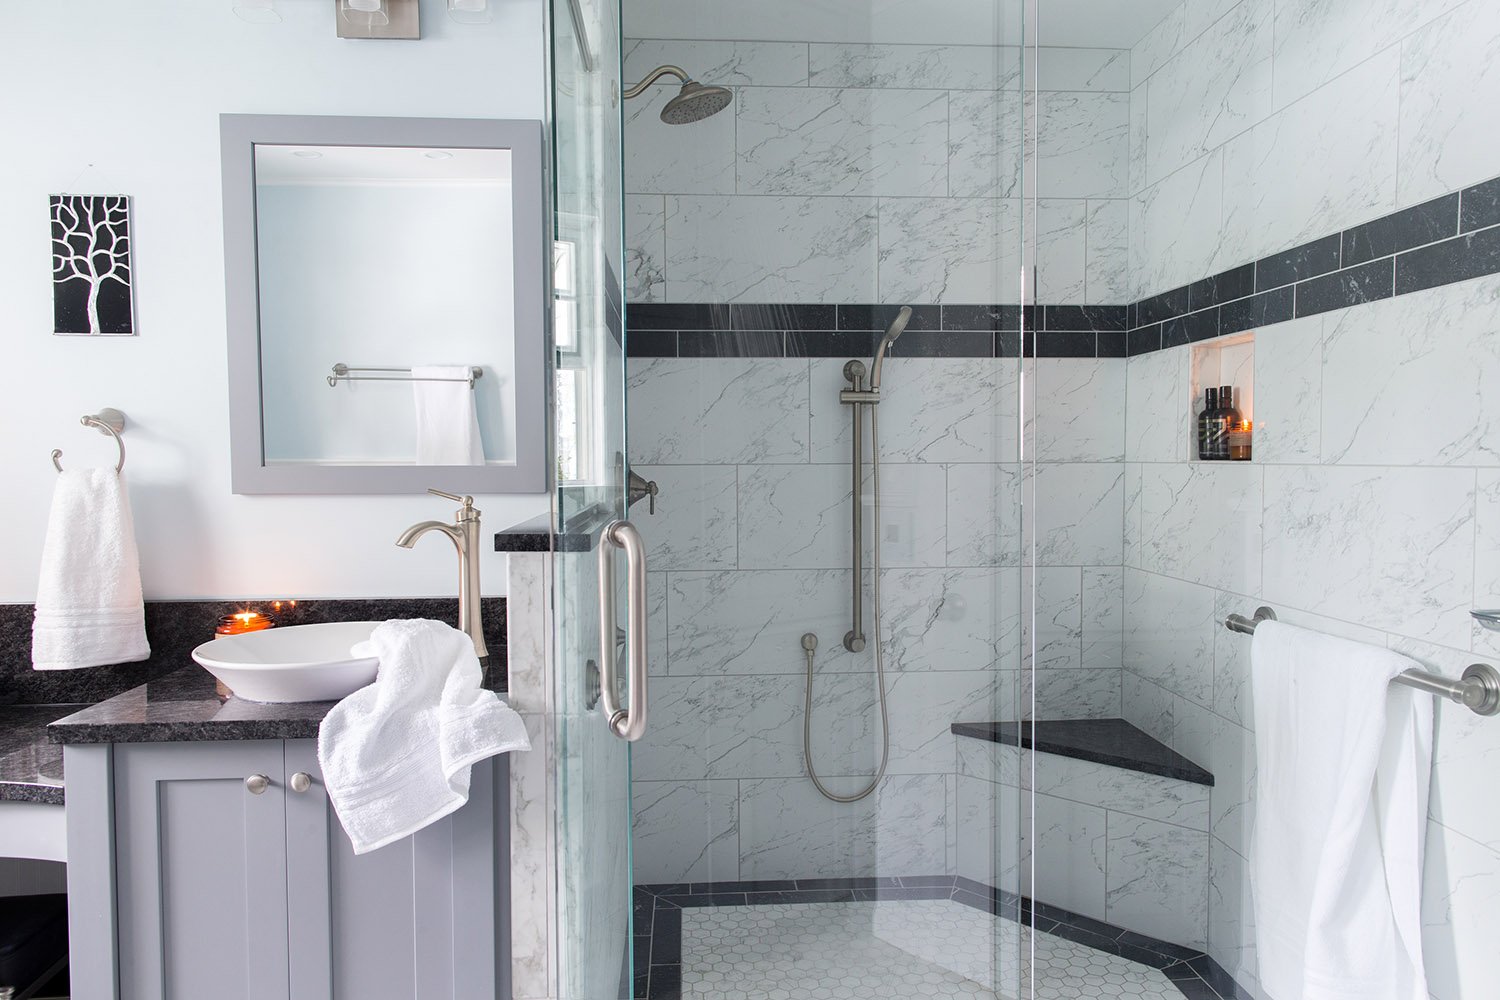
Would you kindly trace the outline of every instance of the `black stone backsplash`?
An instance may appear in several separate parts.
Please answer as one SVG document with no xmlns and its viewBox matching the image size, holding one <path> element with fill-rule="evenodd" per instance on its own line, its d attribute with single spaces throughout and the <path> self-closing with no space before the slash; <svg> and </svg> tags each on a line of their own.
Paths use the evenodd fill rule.
<svg viewBox="0 0 1500 1000">
<path fill-rule="evenodd" d="M 1127 357 L 1173 347 L 1500 272 L 1500 181 L 1500 177 L 1124 305 L 915 305 L 908 329 L 921 335 L 899 339 L 890 350 L 894 357 Z M 627 308 L 629 357 L 643 358 L 786 357 L 858 357 L 870 355 L 901 304 L 630 303 Z"/>
<path fill-rule="evenodd" d="M 453 623 L 457 621 L 457 599 L 313 599 L 284 602 L 278 611 L 269 600 L 229 601 L 148 601 L 145 606 L 146 629 L 152 657 L 140 662 L 61 671 L 35 671 L 31 665 L 32 604 L 0 604 L 0 705 L 70 704 L 98 702 L 192 664 L 191 649 L 211 638 L 221 616 L 247 610 L 272 613 L 282 626 L 334 621 L 427 618 Z M 486 642 L 490 651 L 490 682 L 504 688 L 506 628 L 505 598 L 488 598 L 483 601 Z"/>
</svg>

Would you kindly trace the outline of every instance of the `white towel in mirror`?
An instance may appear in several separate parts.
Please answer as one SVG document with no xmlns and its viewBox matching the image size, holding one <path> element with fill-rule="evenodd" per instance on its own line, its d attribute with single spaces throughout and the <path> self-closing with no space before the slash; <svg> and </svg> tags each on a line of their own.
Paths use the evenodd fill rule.
<svg viewBox="0 0 1500 1000">
<path fill-rule="evenodd" d="M 474 389 L 469 382 L 471 372 L 469 366 L 417 366 L 412 368 L 417 434 L 416 465 L 483 465 L 485 461 L 476 410 Z"/>
</svg>

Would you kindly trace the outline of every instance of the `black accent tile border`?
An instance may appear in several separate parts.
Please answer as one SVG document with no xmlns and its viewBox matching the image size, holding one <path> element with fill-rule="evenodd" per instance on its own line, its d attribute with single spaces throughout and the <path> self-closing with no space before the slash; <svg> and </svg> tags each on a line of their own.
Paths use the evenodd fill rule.
<svg viewBox="0 0 1500 1000">
<path fill-rule="evenodd" d="M 892 346 L 892 357 L 1016 357 L 1025 356 L 1060 358 L 1113 358 L 1135 356 L 1500 272 L 1500 177 L 1433 199 L 1130 303 L 1114 305 L 915 304 L 908 329 L 923 336 L 901 338 Z M 799 358 L 868 356 L 900 306 L 895 304 L 791 304 L 640 303 L 627 305 L 627 353 L 634 358 L 776 357 Z"/>
<path fill-rule="evenodd" d="M 636 885 L 634 889 L 634 1000 L 680 1000 L 682 976 L 682 910 L 689 907 L 735 906 L 895 900 L 950 899 L 1008 920 L 1030 923 L 1037 930 L 1159 970 L 1190 1000 L 1250 1000 L 1250 994 L 1239 986 L 1227 972 L 1203 952 L 1166 942 L 959 876 L 921 876 L 814 879 Z"/>
<path fill-rule="evenodd" d="M 1039 723 L 991 722 L 953 723 L 950 730 L 956 735 L 1015 746 L 1052 754 L 1208 786 L 1215 784 L 1214 775 L 1123 719 L 1050 720 Z"/>
</svg>

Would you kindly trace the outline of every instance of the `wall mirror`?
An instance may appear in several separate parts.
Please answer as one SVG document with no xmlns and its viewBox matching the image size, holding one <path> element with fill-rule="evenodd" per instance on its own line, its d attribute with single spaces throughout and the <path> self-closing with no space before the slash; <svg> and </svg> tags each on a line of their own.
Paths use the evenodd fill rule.
<svg viewBox="0 0 1500 1000">
<path fill-rule="evenodd" d="M 468 494 L 545 492 L 545 270 L 550 260 L 544 232 L 541 126 L 534 121 L 223 115 L 221 125 L 231 407 L 232 476 L 234 493 L 416 493 L 436 484 Z"/>
</svg>

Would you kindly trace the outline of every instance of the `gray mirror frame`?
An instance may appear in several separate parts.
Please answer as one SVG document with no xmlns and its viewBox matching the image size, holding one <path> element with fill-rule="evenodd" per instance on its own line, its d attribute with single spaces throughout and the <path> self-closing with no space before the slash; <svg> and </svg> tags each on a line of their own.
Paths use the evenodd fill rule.
<svg viewBox="0 0 1500 1000">
<path fill-rule="evenodd" d="M 546 452 L 547 303 L 550 255 L 546 229 L 542 122 L 534 120 L 514 120 L 221 114 L 220 119 L 224 225 L 232 493 L 239 494 L 418 494 L 433 486 L 465 494 L 525 494 L 546 492 L 549 487 Z M 255 199 L 254 148 L 256 144 L 501 148 L 512 150 L 513 197 L 516 462 L 487 466 L 267 465 L 264 459 Z"/>
</svg>

